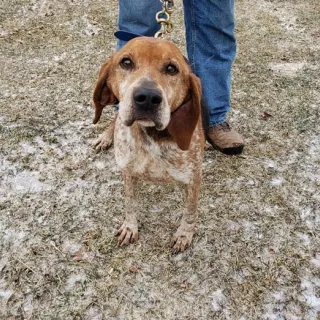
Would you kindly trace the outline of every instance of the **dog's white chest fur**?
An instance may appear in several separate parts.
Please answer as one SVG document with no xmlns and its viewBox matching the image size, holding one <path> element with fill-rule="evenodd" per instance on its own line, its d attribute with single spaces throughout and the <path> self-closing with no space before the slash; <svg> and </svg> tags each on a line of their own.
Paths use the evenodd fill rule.
<svg viewBox="0 0 320 320">
<path fill-rule="evenodd" d="M 132 128 L 123 125 L 120 120 L 118 122 L 117 120 L 114 140 L 116 161 L 122 171 L 124 170 L 130 173 L 130 175 L 135 176 L 143 180 L 158 182 L 167 182 L 176 181 L 188 184 L 192 176 L 193 167 L 189 160 L 189 151 L 181 151 L 174 142 L 160 144 L 147 135 L 141 134 L 137 136 L 132 133 Z"/>
</svg>

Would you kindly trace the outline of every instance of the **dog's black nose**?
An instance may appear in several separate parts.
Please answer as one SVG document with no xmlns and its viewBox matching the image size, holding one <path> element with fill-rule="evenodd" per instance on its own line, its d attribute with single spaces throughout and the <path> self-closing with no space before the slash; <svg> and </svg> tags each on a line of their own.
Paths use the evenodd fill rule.
<svg viewBox="0 0 320 320">
<path fill-rule="evenodd" d="M 135 104 L 145 110 L 152 109 L 154 109 L 160 105 L 162 101 L 162 97 L 160 91 L 156 89 L 143 87 L 140 87 L 135 90 L 133 97 Z"/>
</svg>

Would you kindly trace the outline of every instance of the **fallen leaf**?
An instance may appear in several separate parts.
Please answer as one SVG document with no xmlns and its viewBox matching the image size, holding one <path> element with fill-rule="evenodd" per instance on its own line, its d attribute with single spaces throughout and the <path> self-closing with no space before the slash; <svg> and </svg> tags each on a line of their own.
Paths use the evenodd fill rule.
<svg viewBox="0 0 320 320">
<path fill-rule="evenodd" d="M 80 251 L 76 253 L 76 255 L 72 260 L 76 262 L 92 262 L 94 258 L 94 253 L 90 252 L 82 251 Z"/>
<path fill-rule="evenodd" d="M 129 269 L 130 272 L 132 273 L 136 273 L 137 271 L 137 267 L 135 266 L 131 266 Z"/>
<path fill-rule="evenodd" d="M 273 116 L 269 113 L 265 111 L 263 114 L 263 119 L 265 119 L 265 120 Z"/>
</svg>

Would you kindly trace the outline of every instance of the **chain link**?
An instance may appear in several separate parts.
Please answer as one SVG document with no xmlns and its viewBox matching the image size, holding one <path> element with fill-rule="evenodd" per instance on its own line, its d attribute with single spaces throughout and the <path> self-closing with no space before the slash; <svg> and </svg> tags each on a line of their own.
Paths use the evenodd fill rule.
<svg viewBox="0 0 320 320">
<path fill-rule="evenodd" d="M 160 0 L 160 1 L 162 5 L 162 10 L 157 13 L 156 16 L 156 20 L 160 25 L 160 30 L 156 33 L 154 37 L 157 38 L 164 38 L 164 34 L 171 33 L 173 29 L 173 25 L 171 21 L 171 16 L 174 10 L 174 1 L 172 0 Z"/>
</svg>

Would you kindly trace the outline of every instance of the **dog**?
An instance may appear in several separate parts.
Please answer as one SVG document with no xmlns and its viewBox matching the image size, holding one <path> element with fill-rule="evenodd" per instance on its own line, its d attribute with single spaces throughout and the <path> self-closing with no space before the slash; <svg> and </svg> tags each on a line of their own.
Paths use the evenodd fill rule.
<svg viewBox="0 0 320 320">
<path fill-rule="evenodd" d="M 111 125 L 96 143 L 97 149 L 107 149 L 114 140 L 115 159 L 123 175 L 125 194 L 125 219 L 117 234 L 119 247 L 138 241 L 138 228 L 137 217 L 139 211 L 137 197 L 137 182 L 141 180 L 155 182 L 177 182 L 184 186 L 186 193 L 186 207 L 183 214 L 181 223 L 173 237 L 171 243 L 174 252 L 184 251 L 191 243 L 193 236 L 198 215 L 197 207 L 199 191 L 201 182 L 201 171 L 205 142 L 205 131 L 202 123 L 201 98 L 201 84 L 199 79 L 192 71 L 188 63 L 176 45 L 167 40 L 148 37 L 139 37 L 130 41 L 102 65 L 94 92 L 93 99 L 95 108 L 94 125 L 99 121 L 103 108 L 108 105 L 119 104 L 119 111 Z"/>
</svg>

